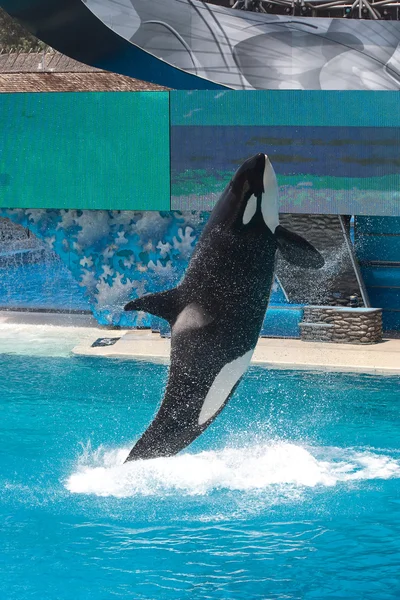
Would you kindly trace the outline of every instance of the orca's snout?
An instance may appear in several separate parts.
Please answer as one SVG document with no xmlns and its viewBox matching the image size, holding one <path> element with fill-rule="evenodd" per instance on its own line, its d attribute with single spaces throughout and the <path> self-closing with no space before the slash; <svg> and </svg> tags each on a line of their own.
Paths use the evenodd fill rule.
<svg viewBox="0 0 400 600">
<path fill-rule="evenodd" d="M 250 158 L 248 162 L 247 169 L 247 179 L 249 183 L 251 189 L 254 196 L 259 197 L 264 193 L 264 175 L 267 158 L 265 154 L 259 152 L 258 154 Z"/>
</svg>

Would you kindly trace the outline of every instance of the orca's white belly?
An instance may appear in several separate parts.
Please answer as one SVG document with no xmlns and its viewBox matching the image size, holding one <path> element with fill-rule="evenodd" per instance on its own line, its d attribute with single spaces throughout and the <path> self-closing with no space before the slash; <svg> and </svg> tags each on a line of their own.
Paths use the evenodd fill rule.
<svg viewBox="0 0 400 600">
<path fill-rule="evenodd" d="M 250 363 L 254 348 L 242 356 L 225 365 L 216 377 L 207 394 L 200 412 L 197 424 L 202 425 L 215 415 L 224 404 L 229 396 L 234 387 L 246 371 Z"/>
</svg>

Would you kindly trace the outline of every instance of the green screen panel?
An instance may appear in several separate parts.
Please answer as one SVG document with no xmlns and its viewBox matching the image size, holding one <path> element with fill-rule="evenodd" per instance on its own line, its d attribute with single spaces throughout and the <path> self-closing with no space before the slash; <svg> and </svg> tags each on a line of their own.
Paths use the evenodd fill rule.
<svg viewBox="0 0 400 600">
<path fill-rule="evenodd" d="M 0 162 L 0 206 L 10 208 L 51 208 L 137 210 L 170 210 L 169 104 L 169 94 L 162 92 L 91 92 L 85 93 L 0 94 L 0 123 L 1 139 Z"/>
</svg>

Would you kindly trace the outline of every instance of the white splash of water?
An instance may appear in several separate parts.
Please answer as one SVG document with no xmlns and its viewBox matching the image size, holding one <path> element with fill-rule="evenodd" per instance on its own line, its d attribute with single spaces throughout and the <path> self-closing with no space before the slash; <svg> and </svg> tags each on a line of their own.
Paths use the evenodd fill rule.
<svg viewBox="0 0 400 600">
<path fill-rule="evenodd" d="M 129 497 L 173 494 L 202 495 L 217 489 L 244 491 L 264 490 L 277 485 L 282 486 L 287 485 L 298 488 L 321 486 L 334 486 L 341 482 L 352 482 L 362 480 L 400 478 L 400 461 L 388 455 L 363 450 L 330 448 L 307 448 L 294 444 L 280 441 L 243 448 L 230 448 L 193 454 L 185 453 L 172 457 L 124 463 L 130 448 L 107 450 L 100 448 L 93 453 L 89 447 L 79 459 L 76 471 L 64 483 L 71 493 L 92 494 L 99 496 Z"/>
<path fill-rule="evenodd" d="M 72 349 L 78 344 L 90 344 L 98 338 L 104 336 L 104 330 L 91 325 L 96 325 L 94 319 L 88 316 L 61 314 L 51 315 L 51 321 L 54 325 L 45 322 L 49 319 L 48 315 L 37 313 L 26 314 L 20 313 L 21 317 L 20 322 L 18 313 L 9 314 L 0 313 L 0 353 L 33 356 L 63 356 L 70 356 Z"/>
</svg>

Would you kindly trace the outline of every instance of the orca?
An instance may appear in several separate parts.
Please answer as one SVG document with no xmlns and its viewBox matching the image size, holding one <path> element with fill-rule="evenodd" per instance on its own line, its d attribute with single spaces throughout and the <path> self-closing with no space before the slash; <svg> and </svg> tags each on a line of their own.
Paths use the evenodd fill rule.
<svg viewBox="0 0 400 600">
<path fill-rule="evenodd" d="M 167 320 L 171 327 L 171 356 L 169 376 L 164 397 L 155 418 L 133 447 L 126 461 L 174 455 L 189 445 L 211 424 L 230 399 L 247 369 L 259 337 L 273 281 L 276 251 L 280 251 L 285 259 L 297 266 L 319 269 L 324 265 L 324 259 L 316 249 L 300 236 L 283 228 L 279 223 L 277 182 L 274 170 L 268 157 L 258 153 L 244 162 L 236 172 L 214 208 L 196 246 L 183 279 L 174 289 L 134 299 L 125 306 L 125 310 L 145 311 Z"/>
</svg>

